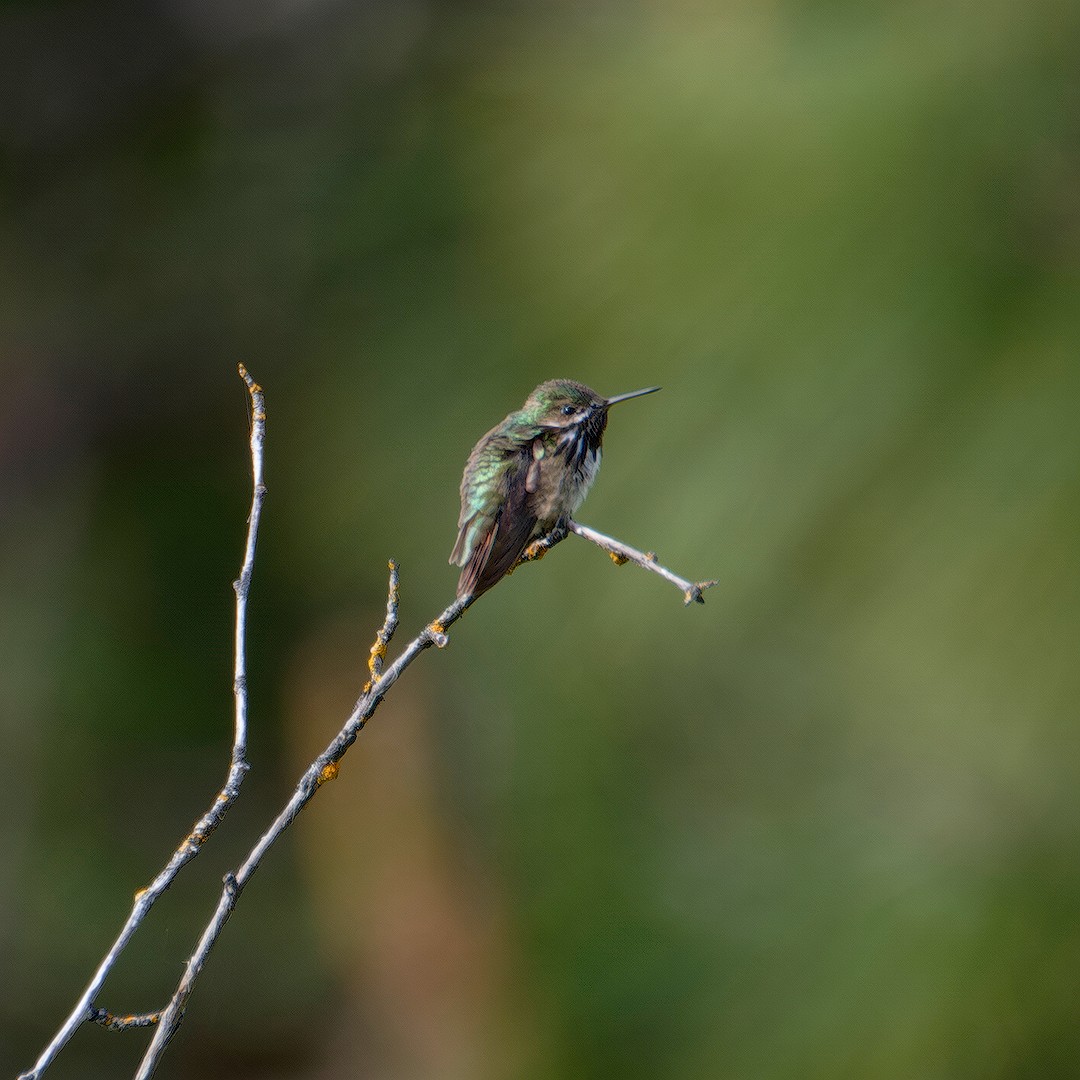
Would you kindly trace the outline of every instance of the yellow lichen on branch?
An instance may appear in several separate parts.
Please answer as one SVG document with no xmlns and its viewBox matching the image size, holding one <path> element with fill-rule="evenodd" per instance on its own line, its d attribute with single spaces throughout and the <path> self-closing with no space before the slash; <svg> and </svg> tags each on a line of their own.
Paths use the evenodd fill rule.
<svg viewBox="0 0 1080 1080">
<path fill-rule="evenodd" d="M 380 673 L 381 665 L 387 654 L 387 643 L 379 637 L 372 646 L 370 650 L 370 657 L 368 663 L 369 672 L 371 673 L 373 680 L 377 679 Z"/>
</svg>

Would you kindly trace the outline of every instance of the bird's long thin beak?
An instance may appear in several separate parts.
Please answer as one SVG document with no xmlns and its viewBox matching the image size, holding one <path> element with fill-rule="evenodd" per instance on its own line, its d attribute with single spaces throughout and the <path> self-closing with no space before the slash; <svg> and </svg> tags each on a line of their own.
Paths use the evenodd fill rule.
<svg viewBox="0 0 1080 1080">
<path fill-rule="evenodd" d="M 619 395 L 606 399 L 605 406 L 609 407 L 616 403 L 652 393 L 662 389 L 658 386 L 648 388 L 639 390 Z"/>
</svg>

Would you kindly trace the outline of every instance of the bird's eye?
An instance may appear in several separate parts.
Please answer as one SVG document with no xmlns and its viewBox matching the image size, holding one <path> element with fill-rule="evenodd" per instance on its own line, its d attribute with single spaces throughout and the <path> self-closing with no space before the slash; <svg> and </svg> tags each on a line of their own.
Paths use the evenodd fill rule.
<svg viewBox="0 0 1080 1080">
<path fill-rule="evenodd" d="M 567 404 L 562 407 L 561 411 L 564 416 L 568 416 L 573 415 L 576 410 L 574 406 L 570 404 Z"/>
</svg>

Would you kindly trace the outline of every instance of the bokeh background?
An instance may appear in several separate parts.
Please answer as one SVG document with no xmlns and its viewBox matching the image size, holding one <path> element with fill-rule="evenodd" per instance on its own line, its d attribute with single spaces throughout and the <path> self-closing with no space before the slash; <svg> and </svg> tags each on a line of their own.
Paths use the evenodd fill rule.
<svg viewBox="0 0 1080 1080">
<path fill-rule="evenodd" d="M 230 868 L 251 844 L 354 701 L 385 599 L 385 559 L 401 561 L 403 639 L 450 599 L 459 471 L 472 442 L 546 377 L 574 376 L 609 394 L 661 382 L 665 391 L 612 414 L 603 473 L 580 517 L 696 577 L 718 577 L 705 608 L 683 609 L 673 588 L 574 539 L 496 588 L 399 684 L 329 784 L 258 872 L 206 969 L 160 1076 L 194 1078 L 865 1080 L 1074 1077 L 1080 1053 L 1080 662 L 1080 6 L 1060 0 L 662 3 L 434 3 L 429 0 L 105 0 L 4 4 L 0 21 L 0 1053 L 6 1075 L 28 1067 L 67 1012 L 131 905 L 223 779 L 229 740 L 232 594 L 249 495 L 242 360 L 268 391 L 267 503 L 251 608 L 252 773 L 228 822 L 155 909 L 98 1003 L 118 1013 L 164 1002 Z M 131 1075 L 146 1036 L 82 1030 L 48 1075 L 91 1079 Z"/>
</svg>

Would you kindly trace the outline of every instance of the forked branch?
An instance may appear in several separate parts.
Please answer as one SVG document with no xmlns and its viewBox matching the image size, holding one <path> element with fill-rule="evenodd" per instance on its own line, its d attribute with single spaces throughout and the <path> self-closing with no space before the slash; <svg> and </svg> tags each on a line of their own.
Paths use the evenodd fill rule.
<svg viewBox="0 0 1080 1080">
<path fill-rule="evenodd" d="M 134 907 L 124 927 L 75 1005 L 70 1015 L 36 1062 L 19 1080 L 38 1080 L 82 1023 L 96 1023 L 114 1031 L 153 1026 L 155 1030 L 136 1074 L 136 1080 L 149 1080 L 182 1020 L 186 1004 L 211 951 L 245 887 L 271 847 L 323 785 L 337 777 L 341 759 L 398 678 L 420 653 L 433 646 L 443 648 L 448 642 L 447 631 L 473 603 L 471 598 L 456 600 L 414 638 L 388 667 L 384 667 L 389 645 L 398 626 L 398 565 L 390 560 L 386 615 L 370 650 L 369 678 L 341 730 L 305 771 L 285 805 L 236 870 L 226 874 L 216 909 L 185 965 L 184 973 L 167 1005 L 159 1012 L 117 1016 L 96 1005 L 96 999 L 114 964 L 154 903 L 212 834 L 238 796 L 247 765 L 246 618 L 260 516 L 266 491 L 263 481 L 263 456 L 266 416 L 262 390 L 241 364 L 239 370 L 250 395 L 253 494 L 241 575 L 234 584 L 236 603 L 234 650 L 234 731 L 229 770 L 224 786 L 152 883 L 136 894 Z M 571 520 L 568 529 L 606 550 L 617 564 L 631 561 L 669 580 L 683 591 L 685 603 L 703 602 L 702 592 L 715 581 L 691 582 L 660 565 L 653 553 L 644 553 Z M 567 534 L 563 530 L 542 547 L 544 551 Z"/>
<path fill-rule="evenodd" d="M 160 1021 L 136 1075 L 136 1080 L 146 1080 L 151 1077 L 172 1036 L 182 1020 L 186 1002 L 211 950 L 233 910 L 243 890 L 268 850 L 295 819 L 323 784 L 338 777 L 340 759 L 352 744 L 391 686 L 420 653 L 433 645 L 442 649 L 447 643 L 446 629 L 459 619 L 470 601 L 456 601 L 409 643 L 389 668 L 380 674 L 381 659 L 398 623 L 398 567 L 391 561 L 386 617 L 372 648 L 371 678 L 339 733 L 306 770 L 285 806 L 234 873 L 227 874 L 215 912 L 185 966 L 185 972 L 171 1000 L 162 1013 Z"/>
</svg>

